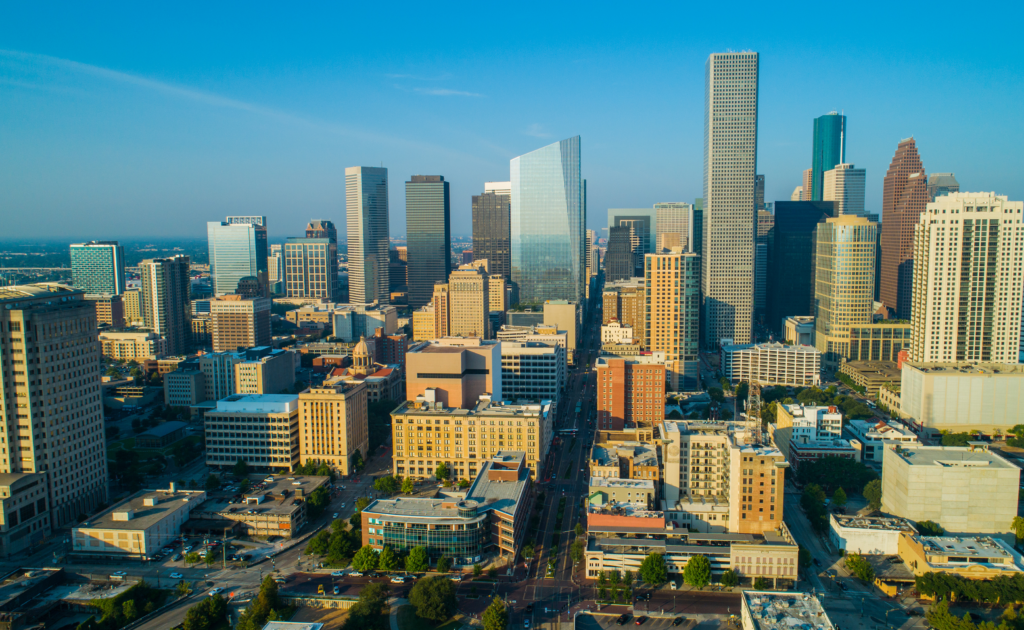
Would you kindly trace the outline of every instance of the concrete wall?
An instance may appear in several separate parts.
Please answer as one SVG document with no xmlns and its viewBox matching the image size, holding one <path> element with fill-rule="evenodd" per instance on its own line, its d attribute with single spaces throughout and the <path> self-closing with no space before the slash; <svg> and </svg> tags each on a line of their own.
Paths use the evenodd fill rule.
<svg viewBox="0 0 1024 630">
<path fill-rule="evenodd" d="M 960 374 L 948 372 L 936 373 L 926 373 L 905 365 L 902 371 L 901 397 L 902 412 L 927 428 L 964 432 L 976 429 L 984 431 L 999 429 L 1005 431 L 1017 424 L 1024 423 L 1024 373 L 1004 374 Z"/>
</svg>

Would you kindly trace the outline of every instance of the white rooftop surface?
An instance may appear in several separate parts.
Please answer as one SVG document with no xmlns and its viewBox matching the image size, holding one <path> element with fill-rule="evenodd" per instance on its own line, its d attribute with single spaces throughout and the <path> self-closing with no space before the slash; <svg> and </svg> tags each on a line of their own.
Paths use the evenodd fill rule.
<svg viewBox="0 0 1024 630">
<path fill-rule="evenodd" d="M 834 627 L 820 603 L 814 596 L 808 593 L 794 592 L 789 593 L 746 591 L 743 595 L 755 626 L 755 630 L 786 630 L 803 629 L 832 630 Z"/>
<path fill-rule="evenodd" d="M 1018 468 L 1011 463 L 986 448 L 953 447 L 937 446 L 903 445 L 900 449 L 899 456 L 912 466 L 970 467 Z"/>
<path fill-rule="evenodd" d="M 596 477 L 590 479 L 590 488 L 628 488 L 654 490 L 654 481 L 649 479 L 644 480 Z"/>
<path fill-rule="evenodd" d="M 263 413 L 290 413 L 298 408 L 298 395 L 282 394 L 239 394 L 226 397 L 217 402 L 216 412 Z"/>
</svg>

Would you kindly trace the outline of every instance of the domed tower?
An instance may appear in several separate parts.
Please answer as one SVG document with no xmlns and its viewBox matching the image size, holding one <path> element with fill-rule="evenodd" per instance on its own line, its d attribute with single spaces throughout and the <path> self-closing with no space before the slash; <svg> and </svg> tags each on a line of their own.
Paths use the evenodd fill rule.
<svg viewBox="0 0 1024 630">
<path fill-rule="evenodd" d="M 368 346 L 365 341 L 365 337 L 361 336 L 360 341 L 353 347 L 352 354 L 353 363 L 352 372 L 358 375 L 366 376 L 374 372 L 375 368 L 371 359 Z"/>
</svg>

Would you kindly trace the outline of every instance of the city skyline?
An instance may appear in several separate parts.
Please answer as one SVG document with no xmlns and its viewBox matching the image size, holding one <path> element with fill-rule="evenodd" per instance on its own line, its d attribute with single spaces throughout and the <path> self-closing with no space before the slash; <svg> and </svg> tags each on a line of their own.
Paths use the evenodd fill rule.
<svg viewBox="0 0 1024 630">
<path fill-rule="evenodd" d="M 881 182 L 893 145 L 912 134 L 935 172 L 955 172 L 965 188 L 1024 198 L 1014 151 L 1024 132 L 1006 124 L 1021 87 L 1003 80 L 1019 59 L 993 53 L 992 43 L 965 51 L 894 37 L 896 28 L 845 14 L 843 30 L 825 44 L 800 40 L 781 42 L 754 25 L 737 25 L 727 33 L 666 41 L 643 32 L 637 19 L 586 18 L 580 32 L 559 44 L 546 42 L 540 24 L 518 29 L 510 45 L 520 55 L 512 71 L 495 44 L 462 41 L 406 43 L 388 56 L 364 57 L 366 33 L 329 51 L 285 39 L 280 47 L 229 46 L 206 41 L 182 55 L 172 34 L 217 27 L 228 15 L 215 12 L 202 27 L 174 15 L 162 26 L 126 33 L 100 12 L 88 17 L 74 10 L 52 18 L 44 32 L 33 7 L 16 7 L 5 25 L 0 70 L 6 93 L 0 116 L 8 122 L 0 204 L 15 209 L 6 237 L 66 236 L 79 239 L 201 235 L 205 222 L 230 214 L 266 214 L 277 236 L 298 236 L 307 219 L 322 217 L 344 226 L 344 167 L 383 164 L 399 182 L 419 172 L 443 172 L 451 183 L 452 225 L 469 226 L 471 199 L 483 182 L 508 180 L 507 160 L 555 140 L 579 134 L 587 144 L 583 176 L 589 180 L 587 228 L 600 230 L 605 209 L 691 201 L 701 194 L 701 156 L 677 147 L 698 145 L 702 131 L 702 63 L 710 53 L 732 49 L 758 50 L 761 58 L 758 164 L 766 179 L 766 201 L 787 200 L 807 165 L 812 120 L 833 110 L 846 114 L 854 131 L 845 154 L 868 174 L 865 212 L 881 211 Z M 404 190 L 391 187 L 390 234 L 404 235 Z M 790 76 L 822 76 L 813 95 L 792 96 Z M 950 77 L 976 98 L 956 104 L 942 96 Z M 109 48 L 103 40 L 108 28 L 138 45 Z M 279 28 L 258 17 L 246 17 L 253 34 Z M 556 97 L 540 99 L 571 68 L 571 77 Z M 399 36 L 417 26 L 404 15 L 395 27 Z M 794 8 L 775 19 L 812 20 Z M 97 26 L 88 39 L 78 32 L 82 20 Z M 832 6 L 814 14 L 815 22 L 841 10 Z M 929 15 L 922 27 L 939 27 L 943 22 Z M 984 21 L 974 14 L 963 17 L 967 26 Z M 438 23 L 440 36 L 460 27 Z M 89 225 L 99 215 L 111 226 Z M 663 95 L 658 99 L 636 99 L 642 93 Z"/>
</svg>

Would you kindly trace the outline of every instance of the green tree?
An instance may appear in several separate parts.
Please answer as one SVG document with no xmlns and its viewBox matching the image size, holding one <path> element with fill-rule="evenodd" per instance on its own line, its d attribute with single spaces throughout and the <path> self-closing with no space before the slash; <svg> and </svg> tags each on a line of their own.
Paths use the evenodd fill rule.
<svg viewBox="0 0 1024 630">
<path fill-rule="evenodd" d="M 357 497 L 355 504 L 355 508 L 357 512 L 360 512 L 368 506 L 372 501 L 367 497 Z"/>
<path fill-rule="evenodd" d="M 306 500 L 310 519 L 319 517 L 323 513 L 330 502 L 330 494 L 326 487 L 322 485 L 314 489 Z"/>
<path fill-rule="evenodd" d="M 429 558 L 426 547 L 418 546 L 411 549 L 406 559 L 405 564 L 406 571 L 410 573 L 421 573 L 429 570 Z"/>
<path fill-rule="evenodd" d="M 944 528 L 936 522 L 928 520 L 916 522 L 916 526 L 921 535 L 928 536 L 942 536 L 945 532 Z"/>
<path fill-rule="evenodd" d="M 859 554 L 854 553 L 846 555 L 845 560 L 846 567 L 855 577 L 868 584 L 873 582 L 875 574 L 874 570 L 870 563 Z"/>
<path fill-rule="evenodd" d="M 138 617 L 138 612 L 135 600 L 129 599 L 122 604 L 122 612 L 127 621 L 131 622 Z"/>
<path fill-rule="evenodd" d="M 833 495 L 832 502 L 834 506 L 838 507 L 842 507 L 846 505 L 848 500 L 846 493 L 842 487 L 838 487 L 835 491 Z"/>
<path fill-rule="evenodd" d="M 232 469 L 232 471 L 236 476 L 241 477 L 246 477 L 248 474 L 248 466 L 247 462 L 243 458 L 239 458 L 236 462 Z"/>
<path fill-rule="evenodd" d="M 358 572 L 366 572 L 374 570 L 377 565 L 378 556 L 375 550 L 369 545 L 364 545 L 356 554 L 352 561 L 352 565 Z"/>
<path fill-rule="evenodd" d="M 1016 540 L 1019 542 L 1024 539 L 1024 518 L 1019 516 L 1015 516 L 1011 523 L 1011 527 L 1015 534 Z"/>
<path fill-rule="evenodd" d="M 105 376 L 116 379 L 121 377 L 121 373 L 118 369 L 114 367 L 110 367 L 105 371 Z"/>
<path fill-rule="evenodd" d="M 623 582 L 627 588 L 631 588 L 634 582 L 635 577 L 632 571 L 626 570 L 623 574 Z"/>
<path fill-rule="evenodd" d="M 306 547 L 305 554 L 308 555 L 316 555 L 321 556 L 327 553 L 331 535 L 329 531 L 325 529 L 320 531 L 314 536 L 310 540 Z"/>
<path fill-rule="evenodd" d="M 825 501 L 826 497 L 825 493 L 821 486 L 815 483 L 810 483 L 805 486 L 801 499 L 801 506 L 804 510 L 813 528 L 820 533 L 824 532 L 827 528 Z"/>
<path fill-rule="evenodd" d="M 577 538 L 573 543 L 570 549 L 570 555 L 574 564 L 579 564 L 583 560 L 584 554 L 584 550 L 583 541 Z"/>
<path fill-rule="evenodd" d="M 357 471 L 359 471 L 363 469 L 365 465 L 362 455 L 358 448 L 351 456 L 351 463 L 353 468 Z"/>
<path fill-rule="evenodd" d="M 535 555 L 535 545 L 531 542 L 527 542 L 522 548 L 521 552 L 521 556 L 527 560 L 532 559 Z"/>
<path fill-rule="evenodd" d="M 220 485 L 220 480 L 218 476 L 214 474 L 210 474 L 207 479 L 205 483 L 205 489 L 208 491 L 216 490 Z"/>
<path fill-rule="evenodd" d="M 501 599 L 499 597 L 495 597 L 492 602 L 484 612 L 482 616 L 483 630 L 507 630 L 509 619 L 508 611 Z"/>
<path fill-rule="evenodd" d="M 868 482 L 864 487 L 862 493 L 864 497 L 868 502 L 870 507 L 874 510 L 877 510 L 881 508 L 882 496 L 882 491 L 881 480 L 875 479 Z"/>
<path fill-rule="evenodd" d="M 812 565 L 813 559 L 811 553 L 807 549 L 802 546 L 798 546 L 798 561 L 799 567 L 804 568 L 808 568 Z"/>
<path fill-rule="evenodd" d="M 575 527 L 574 530 L 576 536 L 578 537 L 583 536 L 585 532 L 585 528 L 584 528 L 583 524 L 578 522 Z"/>
<path fill-rule="evenodd" d="M 708 389 L 708 393 L 713 402 L 721 403 L 724 402 L 724 393 L 722 389 L 713 387 Z"/>
<path fill-rule="evenodd" d="M 609 571 L 609 580 L 611 585 L 616 586 L 620 584 L 622 578 L 620 573 L 617 569 L 613 569 Z"/>
<path fill-rule="evenodd" d="M 399 484 L 394 476 L 389 475 L 378 478 L 374 482 L 374 489 L 381 493 L 389 495 L 398 492 L 399 488 Z"/>
<path fill-rule="evenodd" d="M 411 478 L 407 477 L 402 481 L 401 488 L 401 492 L 405 494 L 413 494 L 415 491 L 415 487 L 414 482 Z"/>
<path fill-rule="evenodd" d="M 642 562 L 639 572 L 642 579 L 647 583 L 653 585 L 663 584 L 667 579 L 667 571 L 664 559 L 662 555 L 652 551 Z"/>
<path fill-rule="evenodd" d="M 685 583 L 694 587 L 700 589 L 710 583 L 711 577 L 711 567 L 709 559 L 705 556 L 701 554 L 697 554 L 690 557 L 685 566 L 684 571 L 684 579 Z"/>
<path fill-rule="evenodd" d="M 457 607 L 456 591 L 454 583 L 448 579 L 440 576 L 436 576 L 418 581 L 410 591 L 409 600 L 415 606 L 417 615 L 421 618 L 441 623 L 449 619 Z"/>
<path fill-rule="evenodd" d="M 191 585 L 188 581 L 182 580 L 176 586 L 176 590 L 179 596 L 184 596 L 188 595 L 191 589 Z"/>
<path fill-rule="evenodd" d="M 435 471 L 435 476 L 438 481 L 446 481 L 450 476 L 450 470 L 445 462 L 441 462 L 437 467 Z"/>
<path fill-rule="evenodd" d="M 211 549 L 206 552 L 204 557 L 204 561 L 207 566 L 211 566 L 216 563 L 217 558 L 215 552 Z"/>
<path fill-rule="evenodd" d="M 443 573 L 448 573 L 451 569 L 451 562 L 449 558 L 443 556 L 438 559 L 437 564 L 437 571 Z"/>
<path fill-rule="evenodd" d="M 736 573 L 731 569 L 729 569 L 723 573 L 720 581 L 723 586 L 728 587 L 734 587 L 739 585 L 739 579 Z"/>
<path fill-rule="evenodd" d="M 381 551 L 378 558 L 378 567 L 381 571 L 388 572 L 396 571 L 399 568 L 400 560 L 397 554 L 389 547 L 385 546 Z"/>
<path fill-rule="evenodd" d="M 225 624 L 227 619 L 227 604 L 225 599 L 219 595 L 205 598 L 202 601 L 188 609 L 184 620 L 181 626 L 182 630 L 208 630 L 219 627 Z"/>
<path fill-rule="evenodd" d="M 599 586 L 605 586 L 608 582 L 607 572 L 604 570 L 600 570 L 598 578 L 598 582 Z"/>
<path fill-rule="evenodd" d="M 257 596 L 240 616 L 236 630 L 261 630 L 272 615 L 276 617 L 276 610 L 280 608 L 280 603 L 278 599 L 278 587 L 272 576 L 267 575 L 263 581 Z"/>
<path fill-rule="evenodd" d="M 389 622 L 389 611 L 388 600 L 390 593 L 387 585 L 379 582 L 374 582 L 367 585 L 360 593 L 359 600 L 349 610 L 348 616 L 343 626 L 343 630 L 386 630 L 390 627 Z"/>
<path fill-rule="evenodd" d="M 460 479 L 458 483 L 460 489 L 465 489 L 469 487 L 471 485 L 469 481 L 465 479 Z"/>
<path fill-rule="evenodd" d="M 760 576 L 755 578 L 753 585 L 754 590 L 762 591 L 770 589 L 770 582 L 765 578 Z"/>
<path fill-rule="evenodd" d="M 194 565 L 198 563 L 202 560 L 201 556 L 197 552 L 193 551 L 188 553 L 184 556 L 184 560 L 187 565 Z"/>
<path fill-rule="evenodd" d="M 472 570 L 474 578 L 475 577 L 479 577 L 483 573 L 483 569 L 481 565 L 477 563 L 473 565 Z"/>
</svg>

